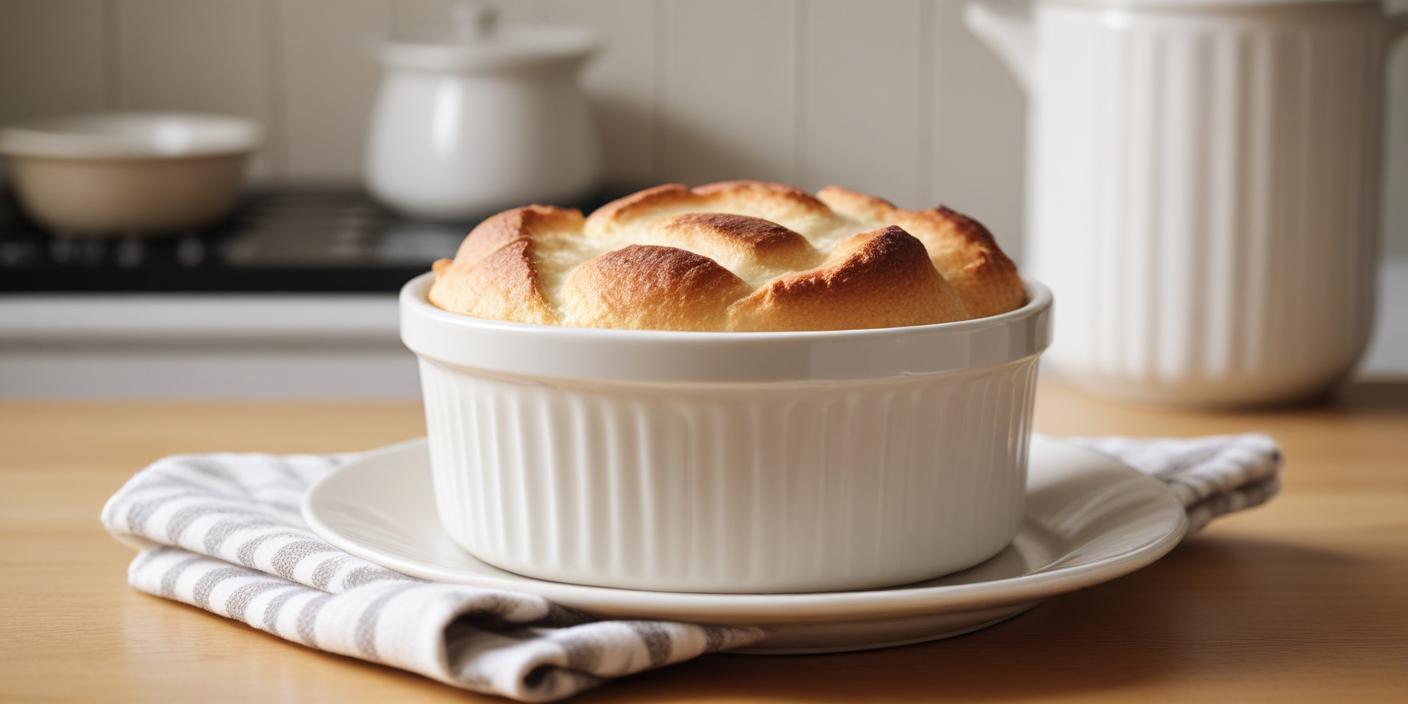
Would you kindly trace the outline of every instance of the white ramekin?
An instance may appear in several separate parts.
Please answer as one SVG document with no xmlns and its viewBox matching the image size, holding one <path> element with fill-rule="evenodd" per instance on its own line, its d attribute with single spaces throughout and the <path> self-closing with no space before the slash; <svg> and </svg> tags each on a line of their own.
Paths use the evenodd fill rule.
<svg viewBox="0 0 1408 704">
<path fill-rule="evenodd" d="M 1022 515 L 1037 359 L 1049 342 L 1051 292 L 1029 280 L 1029 303 L 1016 311 L 972 321 L 891 329 L 790 333 L 692 333 L 588 329 L 503 323 L 446 313 L 426 301 L 432 274 L 409 281 L 400 295 L 402 339 L 419 356 L 437 508 L 446 531 L 475 557 L 515 573 L 564 582 L 641 589 L 702 592 L 775 592 L 856 589 L 912 582 L 967 568 L 996 554 L 1014 537 Z"/>
</svg>

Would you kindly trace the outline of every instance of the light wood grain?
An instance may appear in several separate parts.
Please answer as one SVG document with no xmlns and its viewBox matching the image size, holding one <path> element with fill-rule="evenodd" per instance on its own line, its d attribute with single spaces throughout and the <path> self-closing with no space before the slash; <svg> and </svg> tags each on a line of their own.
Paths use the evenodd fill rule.
<svg viewBox="0 0 1408 704">
<path fill-rule="evenodd" d="M 1354 386 L 1331 403 L 1299 409 L 1253 413 L 1198 414 L 1107 405 L 1048 382 L 1039 390 L 1038 427 L 1051 433 L 1192 435 L 1260 429 L 1273 433 L 1286 449 L 1285 493 L 1267 507 L 1222 520 L 1154 565 L 1126 578 L 1052 601 L 1004 625 L 950 641 L 860 654 L 761 658 L 717 656 L 611 684 L 577 701 L 980 701 L 1022 697 L 1058 701 L 1401 701 L 1408 685 L 1408 475 L 1408 382 Z M 164 454 L 221 450 L 286 452 L 363 449 L 422 433 L 422 412 L 417 404 L 7 403 L 0 404 L 0 606 L 5 636 L 0 642 L 0 701 L 473 701 L 477 698 L 414 676 L 308 650 L 200 611 L 138 594 L 125 586 L 125 567 L 132 554 L 104 535 L 96 520 L 100 505 L 133 470 Z"/>
</svg>

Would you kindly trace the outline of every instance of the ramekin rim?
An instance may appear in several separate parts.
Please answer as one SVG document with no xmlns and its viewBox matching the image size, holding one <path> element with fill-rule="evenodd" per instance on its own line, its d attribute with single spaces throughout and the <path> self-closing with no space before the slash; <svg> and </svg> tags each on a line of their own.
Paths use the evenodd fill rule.
<svg viewBox="0 0 1408 704">
<path fill-rule="evenodd" d="M 958 321 L 896 327 L 801 331 L 676 331 L 579 327 L 498 321 L 449 312 L 434 306 L 428 299 L 427 294 L 434 275 L 432 271 L 415 276 L 401 287 L 398 297 L 401 304 L 442 323 L 479 330 L 495 330 L 524 335 L 541 335 L 549 337 L 630 340 L 646 342 L 680 342 L 799 341 L 816 340 L 839 341 L 914 334 L 951 332 L 958 334 L 978 329 L 1019 323 L 1050 309 L 1055 300 L 1048 286 L 1032 278 L 1021 277 L 1028 299 L 1022 306 L 999 314 Z"/>
</svg>

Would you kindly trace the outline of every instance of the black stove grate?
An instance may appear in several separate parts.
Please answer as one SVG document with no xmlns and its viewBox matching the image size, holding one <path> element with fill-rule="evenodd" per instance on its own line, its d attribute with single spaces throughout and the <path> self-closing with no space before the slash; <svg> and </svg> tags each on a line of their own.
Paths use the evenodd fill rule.
<svg viewBox="0 0 1408 704">
<path fill-rule="evenodd" d="M 156 292 L 327 293 L 394 292 L 411 277 L 426 271 L 435 259 L 452 256 L 470 226 L 411 221 L 394 215 L 355 191 L 286 190 L 252 193 L 225 221 L 203 230 L 158 237 L 112 236 L 79 238 L 49 234 L 23 216 L 10 194 L 0 195 L 0 291 L 38 293 Z"/>
</svg>

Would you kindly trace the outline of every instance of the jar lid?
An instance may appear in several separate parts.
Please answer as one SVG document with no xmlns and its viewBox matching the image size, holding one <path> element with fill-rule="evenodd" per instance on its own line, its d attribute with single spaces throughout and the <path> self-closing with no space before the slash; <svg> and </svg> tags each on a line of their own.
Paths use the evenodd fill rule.
<svg viewBox="0 0 1408 704">
<path fill-rule="evenodd" d="M 597 49 L 597 43 L 591 31 L 574 27 L 539 25 L 512 25 L 500 27 L 493 9 L 472 1 L 452 6 L 447 21 L 431 26 L 399 31 L 379 48 L 378 56 L 383 64 L 390 67 L 435 71 L 454 70 L 490 70 L 583 60 Z"/>
</svg>

